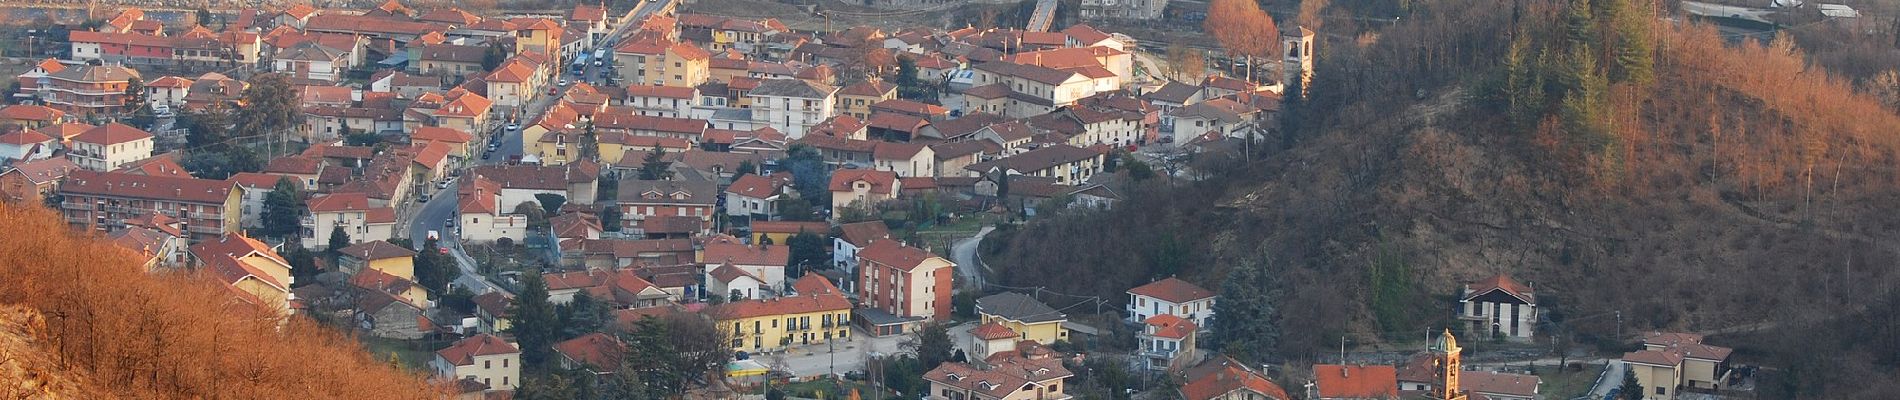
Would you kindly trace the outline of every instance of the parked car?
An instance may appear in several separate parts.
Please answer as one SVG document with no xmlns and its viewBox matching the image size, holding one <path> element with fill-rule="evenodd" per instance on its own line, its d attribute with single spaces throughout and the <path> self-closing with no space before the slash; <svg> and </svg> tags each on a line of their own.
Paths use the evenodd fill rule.
<svg viewBox="0 0 1900 400">
<path fill-rule="evenodd" d="M 416 197 L 416 201 L 419 203 L 425 203 L 430 200 L 430 196 L 427 194 L 421 194 Z"/>
<path fill-rule="evenodd" d="M 562 87 L 568 86 L 570 83 L 567 79 L 563 78 L 558 81 L 558 85 Z"/>
<path fill-rule="evenodd" d="M 507 129 L 510 131 L 516 131 L 520 129 L 520 128 L 519 124 L 515 122 L 512 122 L 507 125 Z"/>
<path fill-rule="evenodd" d="M 483 160 L 487 160 L 491 158 L 493 154 L 492 148 L 491 150 L 483 152 L 481 157 Z"/>
<path fill-rule="evenodd" d="M 452 218 L 447 218 L 444 223 L 445 228 L 446 227 L 454 227 L 456 224 L 455 218 L 451 217 Z"/>
<path fill-rule="evenodd" d="M 449 180 L 444 179 L 446 180 L 441 180 L 437 182 L 436 187 L 439 189 L 446 189 L 449 183 L 450 183 Z"/>
</svg>

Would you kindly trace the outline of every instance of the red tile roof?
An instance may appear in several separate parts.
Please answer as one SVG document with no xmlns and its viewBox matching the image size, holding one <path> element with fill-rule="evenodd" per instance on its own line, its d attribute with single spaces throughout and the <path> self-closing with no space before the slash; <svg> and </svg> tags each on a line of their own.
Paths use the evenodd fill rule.
<svg viewBox="0 0 1900 400">
<path fill-rule="evenodd" d="M 990 322 L 979 325 L 971 330 L 971 334 L 975 337 L 982 340 L 997 340 L 1018 338 L 1018 334 L 1007 327 L 996 322 Z"/>
<path fill-rule="evenodd" d="M 1219 398 L 1238 390 L 1244 389 L 1258 393 L 1271 400 L 1286 400 L 1290 398 L 1284 389 L 1261 374 L 1233 359 L 1225 356 L 1220 356 L 1208 360 L 1199 365 L 1184 372 L 1182 377 L 1186 380 L 1179 389 L 1184 400 L 1208 400 Z"/>
<path fill-rule="evenodd" d="M 63 117 L 65 113 L 55 109 L 43 106 L 22 104 L 0 107 L 0 118 L 18 120 L 38 121 L 53 122 Z"/>
<path fill-rule="evenodd" d="M 381 240 L 373 240 L 349 246 L 338 250 L 341 254 L 364 260 L 377 260 L 393 258 L 412 257 L 416 255 L 415 251 Z"/>
<path fill-rule="evenodd" d="M 1398 392 L 1395 367 L 1386 365 L 1362 366 L 1321 364 L 1313 366 L 1319 398 L 1397 398 Z"/>
<path fill-rule="evenodd" d="M 5 171 L 0 171 L 0 174 L 9 173 L 20 173 L 31 182 L 37 185 L 55 180 L 62 179 L 74 171 L 84 169 L 65 157 L 56 157 L 47 159 L 19 162 L 15 163 L 11 168 Z"/>
<path fill-rule="evenodd" d="M 927 260 L 938 257 L 931 253 L 922 249 L 900 244 L 896 240 L 875 240 L 858 252 L 858 257 L 864 260 L 894 267 L 908 272 L 920 266 Z"/>
<path fill-rule="evenodd" d="M 1541 382 L 1539 377 L 1532 375 L 1515 374 L 1485 371 L 1465 371 L 1460 376 L 1460 388 L 1470 392 L 1479 393 L 1491 393 L 1529 398 L 1536 397 L 1538 388 Z"/>
<path fill-rule="evenodd" d="M 757 282 L 764 283 L 764 279 L 760 278 L 730 263 L 724 263 L 708 272 L 708 276 L 712 279 L 729 285 L 738 279 L 743 278 L 749 278 Z"/>
<path fill-rule="evenodd" d="M 603 333 L 595 332 L 557 343 L 553 346 L 556 351 L 567 358 L 583 365 L 595 372 L 611 372 L 616 370 L 620 367 L 626 347 L 616 339 Z"/>
<path fill-rule="evenodd" d="M 1151 297 L 1179 304 L 1214 297 L 1216 293 L 1176 278 L 1170 277 L 1128 290 L 1128 293 Z"/>
<path fill-rule="evenodd" d="M 519 350 L 513 345 L 493 335 L 483 333 L 457 341 L 449 347 L 436 351 L 436 355 L 454 365 L 461 366 L 473 365 L 475 356 L 482 356 L 512 354 L 518 354 Z"/>
<path fill-rule="evenodd" d="M 849 192 L 853 190 L 853 184 L 860 180 L 868 182 L 871 186 L 870 193 L 883 194 L 891 194 L 895 192 L 895 183 L 898 177 L 894 172 L 888 171 L 860 170 L 845 169 L 833 172 L 829 186 L 831 192 Z"/>
<path fill-rule="evenodd" d="M 771 179 L 755 174 L 747 174 L 737 179 L 727 187 L 726 192 L 737 195 L 763 199 L 778 194 L 779 190 L 783 185 Z M 757 225 L 756 221 L 754 225 L 756 231 Z"/>
<path fill-rule="evenodd" d="M 358 192 L 350 193 L 335 193 L 313 197 L 306 202 L 307 208 L 313 213 L 352 211 L 366 211 L 370 209 L 369 200 L 365 193 Z"/>
<path fill-rule="evenodd" d="M 141 140 L 154 138 L 151 134 L 143 130 L 119 123 L 114 122 L 90 129 L 73 138 L 73 141 L 105 145 L 121 144 Z"/>
<path fill-rule="evenodd" d="M 1196 325 L 1190 321 L 1172 314 L 1157 314 L 1146 319 L 1144 323 L 1153 329 L 1152 335 L 1165 338 L 1176 339 L 1184 339 L 1198 329 Z"/>
<path fill-rule="evenodd" d="M 70 173 L 59 189 L 63 193 L 69 193 L 150 199 L 163 199 L 169 201 L 183 201 L 201 204 L 223 205 L 235 186 L 229 181 L 141 175 L 113 172 L 102 173 L 83 170 L 78 170 Z"/>
<path fill-rule="evenodd" d="M 806 294 L 762 300 L 746 300 L 709 307 L 705 313 L 719 320 L 728 320 L 766 316 L 841 311 L 849 311 L 853 306 L 842 294 Z"/>
<path fill-rule="evenodd" d="M 441 127 L 425 127 L 417 127 L 410 135 L 410 140 L 412 144 L 431 141 L 451 143 L 467 143 L 473 141 L 473 136 L 466 132 L 457 129 Z"/>
<path fill-rule="evenodd" d="M 701 259 L 705 264 L 724 263 L 753 266 L 785 266 L 789 260 L 789 245 L 764 245 L 752 246 L 740 243 L 729 237 L 721 237 L 708 242 L 704 246 Z"/>
<path fill-rule="evenodd" d="M 813 273 L 808 273 L 797 279 L 793 284 L 793 290 L 799 294 L 814 294 L 843 293 L 840 290 L 821 274 Z"/>
<path fill-rule="evenodd" d="M 1462 300 L 1470 300 L 1494 290 L 1500 290 L 1527 303 L 1535 304 L 1535 295 L 1532 289 L 1517 282 L 1506 274 L 1499 274 L 1483 280 L 1469 284 L 1465 287 L 1469 292 Z"/>
<path fill-rule="evenodd" d="M 6 144 L 23 147 L 38 144 L 47 144 L 54 141 L 55 139 L 41 132 L 29 130 L 21 130 L 3 134 L 0 134 L 0 144 Z"/>
<path fill-rule="evenodd" d="M 865 247 L 871 240 L 888 239 L 889 235 L 888 227 L 882 220 L 844 224 L 840 225 L 841 234 L 840 238 L 858 247 Z"/>
</svg>

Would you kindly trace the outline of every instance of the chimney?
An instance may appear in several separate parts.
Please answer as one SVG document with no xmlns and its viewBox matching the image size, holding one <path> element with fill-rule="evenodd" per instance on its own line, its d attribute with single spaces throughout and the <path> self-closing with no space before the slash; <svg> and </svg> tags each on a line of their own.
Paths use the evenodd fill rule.
<svg viewBox="0 0 1900 400">
<path fill-rule="evenodd" d="M 1342 365 L 1341 368 L 1341 376 L 1344 377 L 1349 377 L 1349 372 L 1351 367 L 1348 365 Z"/>
</svg>

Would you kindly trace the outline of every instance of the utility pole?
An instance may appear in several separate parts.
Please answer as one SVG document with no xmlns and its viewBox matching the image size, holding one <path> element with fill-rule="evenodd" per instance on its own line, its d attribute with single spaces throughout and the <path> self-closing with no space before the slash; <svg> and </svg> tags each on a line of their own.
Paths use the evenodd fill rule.
<svg viewBox="0 0 1900 400">
<path fill-rule="evenodd" d="M 1621 331 L 1623 324 L 1622 319 L 1620 315 L 1620 310 L 1615 312 L 1615 317 L 1617 322 L 1616 331 L 1617 332 L 1616 339 L 1620 341 L 1623 337 L 1622 336 Z"/>
</svg>

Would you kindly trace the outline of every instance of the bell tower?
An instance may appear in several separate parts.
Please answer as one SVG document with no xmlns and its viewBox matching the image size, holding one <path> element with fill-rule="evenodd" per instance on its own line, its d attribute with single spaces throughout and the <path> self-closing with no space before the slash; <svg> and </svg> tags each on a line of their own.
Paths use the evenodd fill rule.
<svg viewBox="0 0 1900 400">
<path fill-rule="evenodd" d="M 1459 378 L 1461 371 L 1461 354 L 1462 350 L 1458 345 L 1454 336 L 1447 328 L 1438 339 L 1433 342 L 1430 350 L 1433 357 L 1434 380 L 1433 391 L 1430 398 L 1437 400 L 1465 400 L 1468 398 L 1459 387 Z"/>
</svg>

